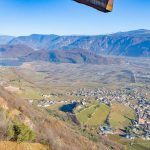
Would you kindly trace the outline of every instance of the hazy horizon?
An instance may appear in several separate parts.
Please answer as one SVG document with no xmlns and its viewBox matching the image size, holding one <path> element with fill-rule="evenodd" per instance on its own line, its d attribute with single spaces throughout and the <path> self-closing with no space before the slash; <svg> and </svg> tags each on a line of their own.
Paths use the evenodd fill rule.
<svg viewBox="0 0 150 150">
<path fill-rule="evenodd" d="M 0 36 L 12 36 L 13 37 L 24 36 L 39 35 L 51 35 L 66 36 L 94 36 L 105 35 L 109 35 L 119 33 L 130 32 L 134 31 L 138 31 L 143 30 L 150 31 L 150 29 L 132 29 L 134 30 L 120 31 L 110 33 L 96 34 L 61 34 L 49 33 L 45 34 L 41 33 L 35 33 L 25 34 L 17 35 L 3 34 L 0 33 Z"/>
</svg>

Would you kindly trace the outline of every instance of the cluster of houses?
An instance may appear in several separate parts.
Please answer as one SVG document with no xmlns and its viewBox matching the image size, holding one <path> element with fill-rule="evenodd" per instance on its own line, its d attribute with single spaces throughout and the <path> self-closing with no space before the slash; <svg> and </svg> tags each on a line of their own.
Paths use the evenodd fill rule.
<svg viewBox="0 0 150 150">
<path fill-rule="evenodd" d="M 147 140 L 150 140 L 150 101 L 147 100 L 143 98 L 139 98 L 138 97 L 137 102 L 135 105 L 131 105 L 130 107 L 135 110 L 136 116 L 136 120 L 133 120 L 132 122 L 132 126 L 130 126 L 131 130 L 131 133 L 137 136 Z"/>
<path fill-rule="evenodd" d="M 40 107 L 44 107 L 42 108 L 46 107 L 45 108 L 55 104 L 62 104 L 67 103 L 67 101 L 61 100 L 61 101 L 47 100 L 43 99 L 43 100 L 38 101 L 37 106 Z"/>
<path fill-rule="evenodd" d="M 140 89 L 141 90 L 138 89 L 124 88 L 116 90 L 110 90 L 103 88 L 94 89 L 94 90 L 87 89 L 83 88 L 85 89 L 80 89 L 76 91 L 74 91 L 70 94 L 77 96 L 81 96 L 87 98 L 91 97 L 95 97 L 96 100 L 100 102 L 98 103 L 103 103 L 109 106 L 111 106 L 113 102 L 118 102 L 127 106 L 128 106 L 135 111 L 136 117 L 135 116 L 136 119 L 131 121 L 131 125 L 129 126 L 130 130 L 130 132 L 125 131 L 124 137 L 128 138 L 129 139 L 134 139 L 135 137 L 139 137 L 148 140 L 150 140 L 150 99 L 149 101 L 146 97 L 146 93 L 145 93 Z M 100 133 L 103 134 L 111 134 L 112 132 L 111 128 L 108 126 L 103 126 L 105 127 L 100 127 Z"/>
<path fill-rule="evenodd" d="M 54 97 L 62 96 L 62 94 L 56 93 L 50 93 L 48 94 L 44 94 L 42 95 L 44 99 L 48 99 Z"/>
<path fill-rule="evenodd" d="M 109 125 L 104 125 L 106 126 L 100 126 L 99 129 L 101 135 L 113 134 L 113 130 L 112 129 Z"/>
<path fill-rule="evenodd" d="M 128 139 L 134 139 L 135 137 L 139 137 L 148 140 L 150 140 L 150 101 L 146 99 L 146 94 L 140 90 L 140 91 L 137 89 L 125 88 L 114 90 L 110 90 L 103 88 L 91 89 L 87 89 L 83 88 L 85 89 L 80 89 L 76 91 L 72 91 L 71 93 L 67 93 L 67 95 L 70 94 L 70 95 L 79 97 L 79 100 L 70 100 L 71 103 L 77 103 L 76 107 L 81 108 L 85 107 L 89 102 L 87 101 L 92 98 L 91 97 L 98 101 L 100 104 L 103 103 L 111 107 L 111 106 L 114 102 L 118 102 L 127 106 L 134 110 L 136 115 L 135 120 L 131 120 L 131 125 L 127 128 L 130 130 L 125 131 L 123 136 Z M 38 101 L 37 106 L 40 107 L 48 107 L 55 104 L 64 104 L 68 103 L 68 101 L 62 100 L 63 101 L 47 100 L 51 97 L 51 93 L 50 95 L 43 95 L 43 100 Z M 106 126 L 100 126 L 99 128 L 100 134 L 105 135 L 110 134 L 114 134 L 114 133 L 112 129 L 109 125 L 104 125 Z"/>
<path fill-rule="evenodd" d="M 39 102 L 37 106 L 40 107 L 49 107 L 51 105 L 55 104 L 55 101 L 46 100 L 43 100 L 39 101 Z"/>
</svg>

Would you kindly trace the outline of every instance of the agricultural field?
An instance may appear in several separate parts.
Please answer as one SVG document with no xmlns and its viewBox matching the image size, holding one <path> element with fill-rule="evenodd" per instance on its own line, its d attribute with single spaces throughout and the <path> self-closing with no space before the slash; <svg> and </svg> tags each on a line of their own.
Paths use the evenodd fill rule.
<svg viewBox="0 0 150 150">
<path fill-rule="evenodd" d="M 103 125 L 110 111 L 110 109 L 107 105 L 103 104 L 99 105 L 100 104 L 94 104 L 76 113 L 76 116 L 79 121 L 82 125 L 83 125 L 87 124 L 85 125 L 96 126 Z"/>
<path fill-rule="evenodd" d="M 108 116 L 110 111 L 110 107 L 104 104 L 101 104 L 100 106 L 96 108 L 96 109 L 92 115 L 91 118 L 88 119 L 87 124 L 91 126 L 96 126 L 103 125 L 105 123 L 106 119 Z"/>
<path fill-rule="evenodd" d="M 107 118 L 108 119 L 110 123 L 110 126 L 114 129 L 123 129 L 128 126 L 130 125 L 131 119 L 134 119 L 135 115 L 133 110 L 127 106 L 122 105 L 124 104 L 115 103 L 110 107 L 104 104 L 98 105 L 100 104 L 93 104 L 86 108 L 81 110 L 82 111 L 76 112 L 76 116 L 79 121 L 82 125 L 86 125 L 95 126 L 104 125 L 104 124 Z"/>
<path fill-rule="evenodd" d="M 92 115 L 95 111 L 97 107 L 100 107 L 96 104 L 94 104 L 76 113 L 76 116 L 79 121 L 82 125 L 86 124 L 88 120 Z"/>
<path fill-rule="evenodd" d="M 135 115 L 134 111 L 129 107 L 119 103 L 114 103 L 111 108 L 111 112 L 109 117 L 109 121 L 112 128 L 113 127 L 115 129 L 124 129 L 124 127 L 128 127 L 126 126 L 130 125 L 131 119 L 134 119 Z"/>
</svg>

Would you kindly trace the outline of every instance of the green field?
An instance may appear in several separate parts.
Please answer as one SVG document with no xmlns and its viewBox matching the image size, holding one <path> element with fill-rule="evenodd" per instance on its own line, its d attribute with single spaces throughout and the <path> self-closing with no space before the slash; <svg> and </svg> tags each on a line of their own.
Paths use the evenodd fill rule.
<svg viewBox="0 0 150 150">
<path fill-rule="evenodd" d="M 109 114 L 109 121 L 112 128 L 116 129 L 123 128 L 131 124 L 130 123 L 131 119 L 134 119 L 135 115 L 134 111 L 130 108 L 127 106 L 122 105 L 124 104 L 114 103 L 111 108 L 104 104 L 98 105 L 100 104 L 93 104 L 86 108 L 78 112 L 76 112 L 76 116 L 79 121 L 82 125 L 87 125 L 94 126 L 103 125 L 105 123 L 106 119 L 108 116 Z"/>
<path fill-rule="evenodd" d="M 134 111 L 129 107 L 119 103 L 114 103 L 111 108 L 111 111 L 109 120 L 111 127 L 116 128 L 114 129 L 122 128 L 122 129 L 130 124 L 130 119 L 134 119 L 135 115 Z"/>
<path fill-rule="evenodd" d="M 105 121 L 110 111 L 110 109 L 107 105 L 103 104 L 99 105 L 100 104 L 94 104 L 84 109 L 79 112 L 76 113 L 76 116 L 79 121 L 82 125 L 87 124 L 85 125 L 96 126 L 103 124 L 104 124 Z"/>
<path fill-rule="evenodd" d="M 90 106 L 81 111 L 76 113 L 76 116 L 79 121 L 83 126 L 84 123 L 85 125 L 88 119 L 94 112 L 97 106 L 97 104 L 94 104 Z"/>
<path fill-rule="evenodd" d="M 95 111 L 92 115 L 92 117 L 88 119 L 87 124 L 93 126 L 103 125 L 106 119 L 109 114 L 110 110 L 109 106 L 105 105 L 106 104 L 101 104 Z"/>
</svg>

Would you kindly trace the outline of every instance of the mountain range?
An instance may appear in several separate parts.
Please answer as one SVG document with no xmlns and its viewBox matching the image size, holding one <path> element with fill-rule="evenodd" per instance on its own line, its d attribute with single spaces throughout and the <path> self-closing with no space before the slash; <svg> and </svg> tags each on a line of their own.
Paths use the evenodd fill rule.
<svg viewBox="0 0 150 150">
<path fill-rule="evenodd" d="M 42 60 L 54 62 L 59 62 L 82 63 L 93 63 L 100 64 L 104 59 L 106 64 L 110 58 L 105 56 L 117 56 L 140 57 L 150 57 L 150 30 L 139 29 L 141 30 L 137 30 L 126 32 L 120 32 L 112 34 L 105 35 L 87 36 L 77 36 L 73 35 L 69 36 L 49 35 L 34 34 L 27 36 L 20 36 L 16 37 L 8 36 L 0 36 L 0 58 L 18 58 L 25 61 L 30 60 L 30 61 L 35 60 Z M 112 60 L 116 58 L 111 58 L 111 62 L 113 62 Z"/>
</svg>

